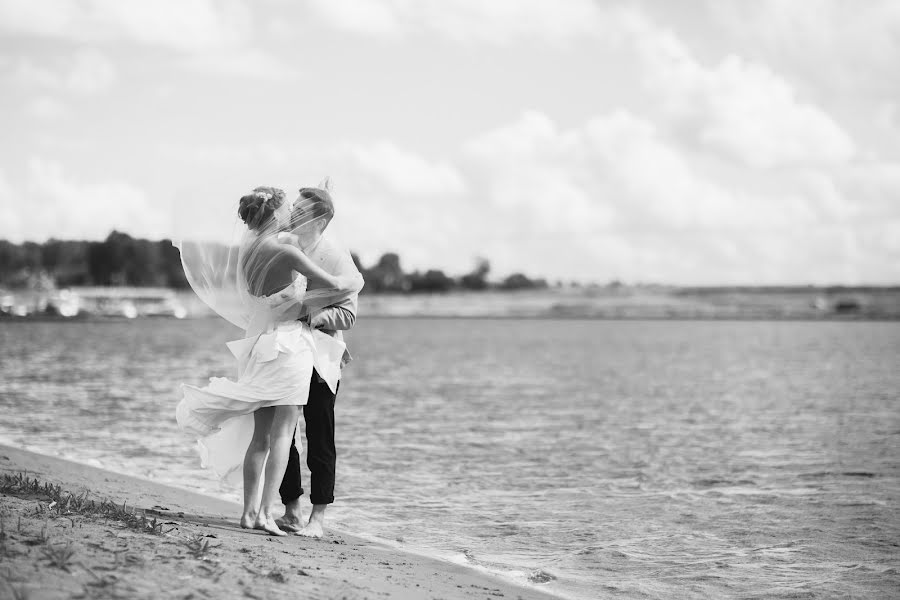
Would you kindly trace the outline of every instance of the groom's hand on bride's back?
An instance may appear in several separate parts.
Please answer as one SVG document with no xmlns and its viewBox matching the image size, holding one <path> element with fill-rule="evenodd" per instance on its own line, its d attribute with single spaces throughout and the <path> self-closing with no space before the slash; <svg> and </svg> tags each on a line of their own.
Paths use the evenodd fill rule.
<svg viewBox="0 0 900 600">
<path fill-rule="evenodd" d="M 318 329 L 331 334 L 338 330 L 348 330 L 352 328 L 356 319 L 356 315 L 354 311 L 342 305 L 332 305 L 314 313 L 308 317 L 307 324 L 313 329 Z"/>
<path fill-rule="evenodd" d="M 335 331 L 327 328 L 327 319 L 325 319 L 322 312 L 311 314 L 305 314 L 297 319 L 308 325 L 312 330 L 319 330 L 332 336 Z"/>
</svg>

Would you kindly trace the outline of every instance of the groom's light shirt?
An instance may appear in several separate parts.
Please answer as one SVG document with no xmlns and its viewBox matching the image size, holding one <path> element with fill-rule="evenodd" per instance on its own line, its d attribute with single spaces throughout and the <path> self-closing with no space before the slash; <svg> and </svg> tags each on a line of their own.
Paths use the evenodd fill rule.
<svg viewBox="0 0 900 600">
<path fill-rule="evenodd" d="M 354 325 L 356 319 L 358 307 L 358 294 L 354 294 L 341 302 L 331 305 L 313 313 L 309 319 L 311 327 L 333 337 L 343 343 L 343 331 L 348 330 Z M 316 246 L 308 252 L 308 256 L 325 271 L 333 275 L 346 275 L 359 272 L 349 251 L 330 240 L 327 236 L 323 236 Z M 345 365 L 351 361 L 351 355 L 345 350 L 341 359 L 341 366 Z M 325 286 L 310 280 L 308 289 L 313 290 Z"/>
</svg>

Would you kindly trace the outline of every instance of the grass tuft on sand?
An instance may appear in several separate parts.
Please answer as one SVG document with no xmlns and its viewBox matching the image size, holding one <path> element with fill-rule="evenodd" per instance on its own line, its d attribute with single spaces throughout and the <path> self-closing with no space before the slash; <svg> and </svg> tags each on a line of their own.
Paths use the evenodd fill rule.
<svg viewBox="0 0 900 600">
<path fill-rule="evenodd" d="M 86 517 L 100 517 L 110 521 L 115 521 L 127 528 L 135 531 L 157 535 L 163 535 L 171 532 L 174 528 L 163 531 L 164 524 L 155 517 L 148 519 L 145 511 L 139 511 L 134 508 L 129 509 L 124 501 L 121 506 L 106 499 L 99 500 L 89 499 L 89 491 L 84 491 L 79 494 L 63 491 L 60 485 L 51 484 L 29 476 L 24 471 L 12 475 L 3 473 L 0 483 L 0 493 L 12 495 L 25 499 L 30 498 L 37 499 L 38 503 L 33 514 L 60 517 L 68 517 L 75 515 Z"/>
<path fill-rule="evenodd" d="M 60 485 L 42 481 L 23 472 L 0 475 L 0 493 L 3 497 L 0 507 L 0 595 L 16 599 L 51 598 L 127 598 L 144 595 L 151 598 L 159 588 L 154 585 L 136 586 L 128 583 L 160 558 L 159 547 L 148 546 L 147 538 L 172 538 L 184 552 L 175 551 L 175 560 L 189 558 L 209 562 L 214 561 L 209 534 L 173 535 L 182 526 L 178 522 L 160 519 L 146 511 L 107 499 L 93 498 L 90 491 L 75 492 L 64 490 Z M 205 566 L 198 571 L 208 576 L 221 576 L 221 570 Z M 51 570 L 58 570 L 72 576 L 69 580 L 52 575 Z M 54 581 L 61 585 L 47 585 L 46 581 Z M 42 581 L 41 586 L 31 586 L 35 581 Z"/>
</svg>

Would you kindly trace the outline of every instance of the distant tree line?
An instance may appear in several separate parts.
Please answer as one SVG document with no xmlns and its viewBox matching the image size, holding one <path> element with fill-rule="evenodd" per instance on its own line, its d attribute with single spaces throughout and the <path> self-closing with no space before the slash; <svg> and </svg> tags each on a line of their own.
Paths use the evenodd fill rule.
<svg viewBox="0 0 900 600">
<path fill-rule="evenodd" d="M 0 239 L 0 286 L 13 288 L 57 286 L 119 286 L 189 288 L 181 265 L 179 253 L 169 240 L 153 241 L 133 238 L 127 234 L 113 231 L 103 242 L 50 240 L 44 243 L 26 242 L 18 245 Z M 439 293 L 457 290 L 477 291 L 491 289 L 514 290 L 546 288 L 548 283 L 543 279 L 531 279 L 520 273 L 513 274 L 498 282 L 489 282 L 490 262 L 480 258 L 470 272 L 457 276 L 450 276 L 438 269 L 408 272 L 402 269 L 400 257 L 395 253 L 385 253 L 372 267 L 365 267 L 354 253 L 353 259 L 366 281 L 365 293 Z"/>
<path fill-rule="evenodd" d="M 114 231 L 103 242 L 50 240 L 44 243 L 25 242 L 19 245 L 0 240 L 0 285 L 11 287 L 32 287 L 36 281 L 49 280 L 59 287 L 78 286 L 120 286 L 184 288 L 189 287 L 181 266 L 179 252 L 169 240 L 153 241 L 133 238 L 127 234 Z"/>
<path fill-rule="evenodd" d="M 355 263 L 365 278 L 366 288 L 362 291 L 373 293 L 439 293 L 457 290 L 480 291 L 490 289 L 513 290 L 536 289 L 549 287 L 545 279 L 531 279 L 520 273 L 512 274 L 498 283 L 489 280 L 490 264 L 487 259 L 478 259 L 472 271 L 459 276 L 450 276 L 438 269 L 418 270 L 408 273 L 403 270 L 399 256 L 395 253 L 386 253 L 372 266 L 367 268 L 361 264 L 357 256 L 353 256 Z"/>
</svg>

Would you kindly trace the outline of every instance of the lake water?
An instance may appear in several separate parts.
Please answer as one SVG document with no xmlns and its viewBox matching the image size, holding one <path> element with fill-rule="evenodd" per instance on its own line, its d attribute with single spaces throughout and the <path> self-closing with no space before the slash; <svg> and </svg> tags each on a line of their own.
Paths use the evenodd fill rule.
<svg viewBox="0 0 900 600">
<path fill-rule="evenodd" d="M 337 402 L 338 448 L 338 499 L 328 517 L 343 529 L 500 573 L 549 591 L 572 598 L 720 598 L 891 597 L 900 591 L 900 323 L 725 322 L 363 319 L 347 339 L 357 360 L 347 370 Z M 220 320 L 0 323 L 0 437 L 14 444 L 237 499 L 199 468 L 192 442 L 178 431 L 173 416 L 179 382 L 203 384 L 208 376 L 231 376 L 235 366 L 223 343 L 241 334 Z"/>
</svg>

